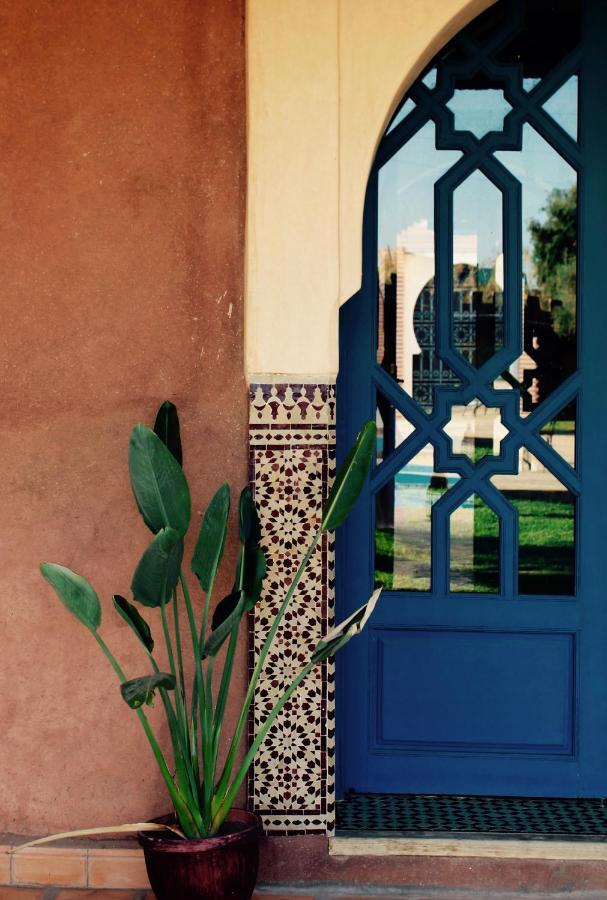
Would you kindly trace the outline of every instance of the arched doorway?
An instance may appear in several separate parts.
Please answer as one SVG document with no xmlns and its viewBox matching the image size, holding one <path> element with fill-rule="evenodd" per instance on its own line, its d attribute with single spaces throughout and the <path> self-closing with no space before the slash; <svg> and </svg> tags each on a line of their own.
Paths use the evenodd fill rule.
<svg viewBox="0 0 607 900">
<path fill-rule="evenodd" d="M 343 308 L 340 325 L 340 375 L 338 383 L 338 442 L 346 448 L 364 419 L 378 419 L 377 461 L 364 497 L 338 539 L 338 604 L 345 615 L 381 583 L 385 592 L 367 634 L 348 648 L 338 663 L 338 773 L 341 790 L 590 797 L 607 795 L 603 755 L 607 740 L 607 605 L 601 575 L 607 504 L 604 343 L 607 332 L 602 238 L 607 232 L 607 128 L 600 102 L 607 86 L 607 10 L 599 0 L 502 1 L 478 18 L 443 49 L 405 97 L 381 141 L 368 184 L 364 231 L 363 288 Z"/>
</svg>

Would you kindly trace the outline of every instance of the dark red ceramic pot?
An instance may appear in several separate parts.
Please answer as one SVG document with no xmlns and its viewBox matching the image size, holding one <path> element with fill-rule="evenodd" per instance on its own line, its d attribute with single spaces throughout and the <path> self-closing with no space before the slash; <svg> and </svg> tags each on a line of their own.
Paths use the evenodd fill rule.
<svg viewBox="0 0 607 900">
<path fill-rule="evenodd" d="M 231 810 L 221 833 L 210 838 L 189 840 L 168 837 L 164 832 L 140 832 L 138 838 L 144 852 L 150 884 L 158 900 L 241 900 L 249 900 L 253 892 L 257 878 L 261 822 L 255 814 L 241 810 Z"/>
</svg>

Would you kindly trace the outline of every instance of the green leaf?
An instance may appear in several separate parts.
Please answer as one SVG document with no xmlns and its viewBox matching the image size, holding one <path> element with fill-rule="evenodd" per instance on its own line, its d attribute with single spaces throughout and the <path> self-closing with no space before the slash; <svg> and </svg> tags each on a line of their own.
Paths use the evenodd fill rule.
<svg viewBox="0 0 607 900">
<path fill-rule="evenodd" d="M 213 616 L 212 630 L 203 648 L 202 658 L 215 656 L 234 627 L 239 623 L 246 611 L 246 598 L 243 592 L 234 591 L 218 604 Z"/>
<path fill-rule="evenodd" d="M 212 631 L 218 628 L 236 608 L 241 598 L 240 591 L 235 588 L 232 592 L 221 600 L 216 606 L 213 613 L 211 627 Z"/>
<path fill-rule="evenodd" d="M 148 607 L 158 607 L 170 600 L 173 591 L 178 583 L 184 548 L 182 539 L 178 532 L 171 528 L 163 528 L 155 537 L 144 553 L 136 569 L 132 580 L 131 587 L 135 600 Z"/>
<path fill-rule="evenodd" d="M 160 407 L 157 414 L 153 430 L 169 450 L 181 467 L 183 461 L 181 440 L 180 433 L 180 425 L 177 410 L 174 404 L 169 401 L 165 401 Z"/>
<path fill-rule="evenodd" d="M 227 533 L 227 525 L 230 506 L 230 489 L 228 484 L 224 483 L 216 492 L 208 506 L 203 519 L 191 563 L 192 570 L 198 577 L 202 587 L 205 592 L 209 590 L 222 557 L 225 545 Z"/>
<path fill-rule="evenodd" d="M 373 611 L 383 588 L 378 588 L 371 596 L 367 602 L 341 623 L 329 631 L 316 647 L 310 661 L 317 663 L 331 657 L 346 643 L 353 637 L 361 633 Z"/>
<path fill-rule="evenodd" d="M 252 544 L 256 546 L 259 542 L 261 535 L 260 525 L 258 516 L 251 492 L 249 487 L 245 487 L 241 492 L 239 499 L 239 535 L 240 539 L 243 544 Z"/>
<path fill-rule="evenodd" d="M 263 580 L 266 574 L 266 561 L 264 553 L 259 547 L 249 548 L 245 547 L 243 551 L 244 565 L 242 588 L 245 594 L 247 611 L 252 610 L 260 597 L 263 585 Z"/>
<path fill-rule="evenodd" d="M 155 533 L 168 526 L 175 529 L 182 537 L 186 533 L 190 518 L 190 497 L 188 485 L 183 472 L 178 462 L 156 434 L 145 425 L 136 425 L 132 432 L 129 445 L 129 468 L 132 489 L 139 509 L 147 526 Z"/>
<path fill-rule="evenodd" d="M 250 490 L 247 486 L 240 494 L 239 503 L 239 535 L 243 547 L 237 564 L 237 584 L 241 586 L 246 596 L 248 610 L 252 609 L 259 598 L 261 593 L 263 579 L 266 573 L 266 566 L 264 553 L 259 547 L 259 542 L 261 538 L 261 529 L 257 510 Z"/>
<path fill-rule="evenodd" d="M 346 457 L 336 477 L 323 513 L 321 531 L 331 531 L 338 527 L 346 518 L 360 494 L 370 466 L 372 458 L 376 448 L 376 424 L 372 421 L 368 421 L 362 428 L 354 445 Z"/>
<path fill-rule="evenodd" d="M 170 673 L 159 673 L 131 679 L 123 683 L 120 688 L 122 696 L 125 701 L 131 708 L 136 709 L 142 706 L 144 703 L 151 706 L 155 691 L 159 688 L 163 688 L 169 690 L 174 690 L 175 686 L 175 678 Z"/>
<path fill-rule="evenodd" d="M 86 579 L 67 568 L 53 563 L 42 563 L 40 567 L 41 574 L 49 584 L 53 587 L 61 601 L 74 616 L 91 631 L 95 633 L 101 622 L 101 609 L 97 593 Z"/>
<path fill-rule="evenodd" d="M 126 622 L 149 653 L 153 652 L 154 643 L 149 626 L 139 613 L 136 607 L 128 602 L 125 598 L 119 595 L 113 595 L 113 603 L 114 607 L 123 620 Z"/>
</svg>

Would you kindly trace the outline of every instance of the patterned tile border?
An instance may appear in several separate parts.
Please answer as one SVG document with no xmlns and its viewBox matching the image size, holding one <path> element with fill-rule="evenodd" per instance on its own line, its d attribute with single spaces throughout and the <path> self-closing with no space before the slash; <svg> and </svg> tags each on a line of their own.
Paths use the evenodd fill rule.
<svg viewBox="0 0 607 900">
<path fill-rule="evenodd" d="M 253 667 L 270 624 L 317 527 L 333 474 L 335 439 L 335 385 L 315 384 L 254 384 L 250 385 L 249 448 L 249 478 L 259 511 L 268 568 L 264 591 L 251 617 L 249 668 Z M 335 814 L 334 783 L 334 694 L 332 662 L 313 670 L 271 728 L 251 770 L 249 797 L 252 808 L 261 816 L 267 832 L 278 834 L 312 833 L 333 834 Z M 332 535 L 324 535 L 314 554 L 278 632 L 255 695 L 250 725 L 251 735 L 298 670 L 301 650 L 317 643 L 334 621 L 334 551 Z"/>
</svg>

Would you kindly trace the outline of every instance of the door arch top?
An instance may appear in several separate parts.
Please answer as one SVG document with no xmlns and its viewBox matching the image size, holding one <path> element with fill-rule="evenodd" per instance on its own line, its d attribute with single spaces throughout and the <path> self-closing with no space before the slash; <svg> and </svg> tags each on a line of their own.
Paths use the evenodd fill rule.
<svg viewBox="0 0 607 900">
<path fill-rule="evenodd" d="M 340 115 L 340 183 L 344 186 L 340 191 L 340 267 L 339 306 L 347 301 L 360 287 L 362 267 L 361 239 L 364 203 L 367 179 L 380 141 L 391 118 L 405 93 L 430 61 L 449 40 L 496 0 L 467 0 L 467 2 L 437 3 L 429 22 L 426 2 L 399 4 L 399 16 L 393 2 L 376 4 L 377 18 L 384 16 L 380 35 L 362 34 L 358 28 L 350 36 L 348 23 L 342 24 L 343 42 L 349 49 L 341 53 L 340 74 L 343 86 Z M 356 68 L 369 42 L 375 43 L 372 63 L 374 70 L 371 84 L 363 85 L 370 73 Z M 356 0 L 347 0 L 345 6 L 357 7 Z M 356 48 L 348 46 L 356 40 Z"/>
<path fill-rule="evenodd" d="M 377 145 L 404 91 L 432 57 L 456 32 L 491 4 L 493 0 L 435 0 L 430 17 L 425 0 L 339 0 L 311 4 L 306 0 L 252 0 L 248 9 L 248 98 L 249 104 L 246 263 L 246 365 L 248 376 L 286 375 L 306 380 L 334 378 L 338 367 L 338 307 L 359 289 L 361 276 L 361 234 L 366 183 Z"/>
</svg>

